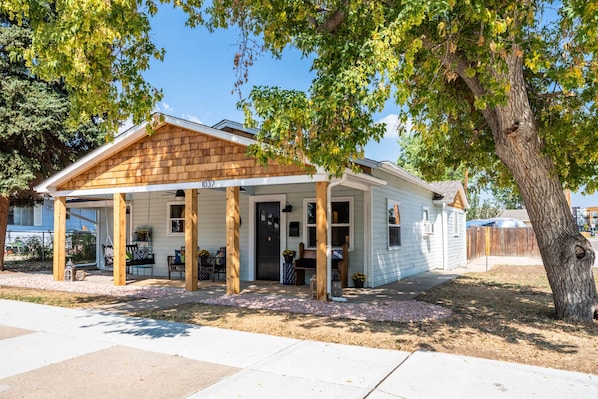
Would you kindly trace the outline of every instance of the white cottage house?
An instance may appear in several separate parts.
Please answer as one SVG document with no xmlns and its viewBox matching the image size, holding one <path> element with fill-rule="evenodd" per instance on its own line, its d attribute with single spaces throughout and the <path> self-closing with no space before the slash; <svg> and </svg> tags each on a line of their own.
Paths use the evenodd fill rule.
<svg viewBox="0 0 598 399">
<path fill-rule="evenodd" d="M 271 161 L 265 166 L 245 154 L 247 146 L 254 143 L 254 133 L 231 121 L 224 121 L 211 127 L 164 115 L 152 135 L 147 136 L 145 123 L 132 128 L 42 183 L 36 190 L 54 196 L 56 204 L 65 204 L 67 198 L 106 198 L 100 209 L 99 242 L 114 243 L 114 281 L 117 286 L 126 284 L 126 245 L 141 237 L 138 233 L 152 232 L 142 244 L 150 247 L 155 259 L 153 275 L 168 275 L 167 258 L 182 247 L 187 248 L 184 264 L 186 289 L 193 290 L 198 288 L 197 249 L 206 249 L 213 254 L 220 248 L 226 247 L 226 281 L 228 294 L 238 293 L 240 280 L 270 280 L 282 282 L 285 272 L 282 251 L 286 249 L 298 250 L 301 243 L 314 255 L 314 272 L 317 277 L 317 298 L 323 300 L 330 298 L 333 258 L 348 237 L 348 276 L 360 271 L 366 275 L 366 286 L 375 287 L 436 268 L 449 269 L 466 263 L 464 213 L 469 205 L 459 182 L 428 184 L 390 162 L 358 159 L 359 174 L 347 169 L 342 177 L 335 179 L 316 165 L 290 165 Z M 60 281 L 64 270 L 64 256 L 59 245 L 55 245 L 54 278 Z M 57 205 L 55 215 L 56 240 L 63 234 L 64 217 L 62 207 Z"/>
</svg>

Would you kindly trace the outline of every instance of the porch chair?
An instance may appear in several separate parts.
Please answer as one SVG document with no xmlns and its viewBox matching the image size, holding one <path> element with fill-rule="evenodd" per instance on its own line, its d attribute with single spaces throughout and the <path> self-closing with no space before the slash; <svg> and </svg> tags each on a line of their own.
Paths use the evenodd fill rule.
<svg viewBox="0 0 598 399">
<path fill-rule="evenodd" d="M 199 258 L 199 280 L 207 280 L 211 276 L 213 281 L 215 281 L 214 275 L 216 274 L 215 267 L 215 258 L 211 256 L 205 256 Z"/>
<path fill-rule="evenodd" d="M 214 265 L 214 273 L 218 275 L 218 280 L 220 280 L 220 274 L 222 273 L 226 278 L 226 247 L 220 247 L 216 254 Z"/>
<path fill-rule="evenodd" d="M 167 256 L 168 274 L 168 278 L 170 281 L 172 273 L 177 272 L 180 274 L 180 278 L 182 278 L 185 271 L 184 251 L 175 250 L 175 255 Z"/>
</svg>

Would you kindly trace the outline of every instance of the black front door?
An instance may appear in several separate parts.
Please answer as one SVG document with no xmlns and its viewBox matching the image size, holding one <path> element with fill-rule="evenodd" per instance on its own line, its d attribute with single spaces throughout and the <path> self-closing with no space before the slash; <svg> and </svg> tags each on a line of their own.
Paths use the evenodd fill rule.
<svg viewBox="0 0 598 399">
<path fill-rule="evenodd" d="M 280 281 L 280 259 L 281 255 L 280 244 L 280 204 L 277 202 L 263 202 L 261 203 L 256 203 L 256 280 L 263 280 Z"/>
</svg>

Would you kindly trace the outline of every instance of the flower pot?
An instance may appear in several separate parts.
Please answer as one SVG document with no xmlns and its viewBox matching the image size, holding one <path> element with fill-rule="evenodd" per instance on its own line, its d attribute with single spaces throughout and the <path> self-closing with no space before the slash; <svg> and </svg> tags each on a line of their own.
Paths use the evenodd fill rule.
<svg viewBox="0 0 598 399">
<path fill-rule="evenodd" d="M 364 286 L 364 281 L 356 279 L 353 280 L 355 288 L 363 288 Z"/>
<path fill-rule="evenodd" d="M 285 263 L 290 264 L 294 263 L 293 262 L 293 259 L 295 259 L 291 256 L 284 256 L 285 262 Z"/>
</svg>

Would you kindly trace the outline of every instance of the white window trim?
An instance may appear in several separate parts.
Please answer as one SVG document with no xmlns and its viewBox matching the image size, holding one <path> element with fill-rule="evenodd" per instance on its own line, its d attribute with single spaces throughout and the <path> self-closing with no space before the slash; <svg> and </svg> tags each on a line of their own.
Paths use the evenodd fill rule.
<svg viewBox="0 0 598 399">
<path fill-rule="evenodd" d="M 426 207 L 422 207 L 422 227 L 423 235 L 425 236 L 429 236 L 434 234 L 434 225 L 431 223 L 430 218 L 430 208 Z"/>
<path fill-rule="evenodd" d="M 350 238 L 349 243 L 349 252 L 352 252 L 354 247 L 354 197 L 333 197 L 330 201 L 331 203 L 338 202 L 349 202 L 349 234 Z M 315 247 L 308 247 L 308 231 L 309 227 L 316 227 L 316 224 L 307 224 L 307 215 L 308 203 L 316 203 L 316 198 L 303 198 L 303 231 L 302 242 L 306 245 L 305 249 L 315 249 Z M 343 227 L 348 225 L 345 223 L 340 223 L 334 224 L 330 223 L 330 227 L 336 226 Z M 330 247 L 333 249 L 342 249 L 342 246 Z"/>
<path fill-rule="evenodd" d="M 452 213 L 453 219 L 453 236 L 455 237 L 459 237 L 460 233 L 460 225 L 459 227 L 460 221 L 459 214 L 457 211 L 453 211 Z"/>
<path fill-rule="evenodd" d="M 34 219 L 33 225 L 36 226 L 42 226 L 43 224 L 43 204 L 37 204 L 34 208 L 34 214 L 33 221 Z"/>
<path fill-rule="evenodd" d="M 402 236 L 401 232 L 400 213 L 401 209 L 400 205 L 400 201 L 394 200 L 387 197 L 387 206 L 385 209 L 385 219 L 387 223 L 386 234 L 387 232 L 387 250 L 396 250 L 402 248 Z M 397 205 L 399 210 L 399 223 L 390 225 L 389 220 L 388 211 L 390 207 L 396 205 Z M 391 246 L 390 239 L 390 227 L 399 227 L 399 240 L 400 244 Z"/>
<path fill-rule="evenodd" d="M 172 232 L 171 229 L 171 221 L 174 220 L 185 220 L 184 214 L 183 213 L 183 218 L 170 218 L 170 210 L 171 206 L 176 205 L 185 205 L 185 201 L 175 201 L 171 202 L 167 202 L 166 207 L 166 232 L 167 236 L 183 236 L 185 235 L 184 231 L 179 233 L 180 232 Z"/>
</svg>

